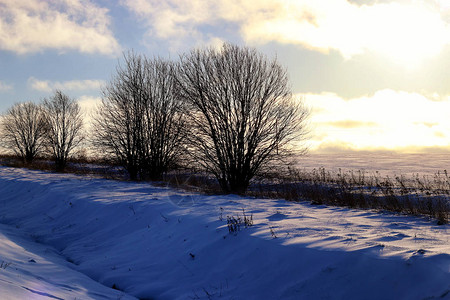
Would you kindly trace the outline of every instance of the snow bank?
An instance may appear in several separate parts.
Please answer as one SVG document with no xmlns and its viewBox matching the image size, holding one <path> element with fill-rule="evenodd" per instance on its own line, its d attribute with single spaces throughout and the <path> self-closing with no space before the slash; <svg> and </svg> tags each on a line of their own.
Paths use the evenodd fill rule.
<svg viewBox="0 0 450 300">
<path fill-rule="evenodd" d="M 450 242 L 449 225 L 438 226 L 424 218 L 312 205 L 305 203 L 292 203 L 280 200 L 244 198 L 232 195 L 220 196 L 207 196 L 144 184 L 93 179 L 74 176 L 0 167 L 0 237 L 0 260 L 11 264 L 0 270 L 0 291 L 6 291 L 6 299 L 35 298 L 127 299 L 133 297 L 151 299 L 401 299 L 450 298 Z M 243 209 L 247 216 L 253 215 L 254 225 L 240 230 L 237 234 L 230 234 L 227 227 L 227 216 L 243 217 Z"/>
</svg>

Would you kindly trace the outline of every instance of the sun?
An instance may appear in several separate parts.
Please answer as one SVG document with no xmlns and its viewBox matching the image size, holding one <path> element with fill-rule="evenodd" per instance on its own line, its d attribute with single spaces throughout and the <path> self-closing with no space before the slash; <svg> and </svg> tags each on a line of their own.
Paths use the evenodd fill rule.
<svg viewBox="0 0 450 300">
<path fill-rule="evenodd" d="M 446 44 L 450 43 L 449 32 L 449 26 L 442 19 L 439 11 L 423 5 L 404 5 L 391 3 L 372 7 L 363 14 L 365 18 L 367 40 L 365 42 L 368 48 L 381 54 L 389 58 L 392 62 L 397 63 L 409 68 L 413 68 L 421 64 L 427 59 L 438 55 Z"/>
</svg>

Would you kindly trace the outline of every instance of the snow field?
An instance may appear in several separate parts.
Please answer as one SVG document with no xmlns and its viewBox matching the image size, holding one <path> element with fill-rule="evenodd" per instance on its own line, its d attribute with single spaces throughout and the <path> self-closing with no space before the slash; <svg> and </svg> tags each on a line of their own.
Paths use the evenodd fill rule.
<svg viewBox="0 0 450 300">
<path fill-rule="evenodd" d="M 450 242 L 449 225 L 440 226 L 424 218 L 342 208 L 310 205 L 306 202 L 296 203 L 270 199 L 255 199 L 228 195 L 208 196 L 142 183 L 119 182 L 68 175 L 0 167 L 0 262 L 12 263 L 5 268 L 0 268 L 0 288 L 3 299 L 131 299 L 135 297 L 145 299 L 431 299 L 450 299 Z M 228 233 L 227 216 L 243 217 L 243 209 L 248 217 L 252 214 L 254 225 L 233 234 Z"/>
</svg>

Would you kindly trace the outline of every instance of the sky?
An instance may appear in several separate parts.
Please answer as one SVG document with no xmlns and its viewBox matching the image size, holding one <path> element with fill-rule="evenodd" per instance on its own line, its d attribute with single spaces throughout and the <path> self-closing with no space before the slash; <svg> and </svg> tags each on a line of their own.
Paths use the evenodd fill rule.
<svg viewBox="0 0 450 300">
<path fill-rule="evenodd" d="M 73 0 L 51 1 L 23 0 L 0 0 L 0 112 L 4 112 L 15 103 L 27 101 L 39 102 L 57 89 L 76 99 L 87 112 L 100 101 L 102 89 L 114 73 L 124 51 L 133 50 L 151 57 L 158 56 L 176 60 L 180 54 L 196 47 L 218 47 L 225 42 L 256 48 L 271 59 L 276 58 L 288 71 L 294 97 L 302 99 L 311 110 L 309 147 L 311 151 L 364 150 L 392 150 L 409 152 L 439 150 L 450 150 L 450 0 L 413 1 L 365 0 L 189 0 L 118 0 Z"/>
</svg>

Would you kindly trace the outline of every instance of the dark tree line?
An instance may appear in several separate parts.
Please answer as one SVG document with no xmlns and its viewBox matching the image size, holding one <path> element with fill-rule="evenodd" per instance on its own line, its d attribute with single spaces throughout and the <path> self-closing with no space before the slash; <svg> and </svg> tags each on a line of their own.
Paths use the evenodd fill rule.
<svg viewBox="0 0 450 300">
<path fill-rule="evenodd" d="M 211 48 L 194 50 L 181 56 L 177 63 L 159 58 L 151 58 L 131 52 L 126 53 L 108 84 L 103 89 L 102 102 L 93 117 L 92 128 L 89 139 L 98 153 L 113 160 L 124 167 L 132 180 L 161 179 L 163 174 L 178 165 L 199 167 L 215 176 L 224 192 L 244 194 L 254 177 L 287 160 L 292 154 L 299 153 L 299 149 L 293 147 L 293 141 L 302 142 L 307 132 L 306 123 L 309 112 L 300 101 L 292 97 L 287 72 L 275 59 L 271 60 L 251 48 L 224 44 L 220 50 Z M 29 162 L 41 151 L 51 153 L 57 165 L 63 170 L 70 155 L 83 141 L 81 113 L 78 104 L 57 90 L 54 95 L 40 106 L 30 103 L 17 104 L 3 115 L 1 126 L 1 142 Z"/>
</svg>

